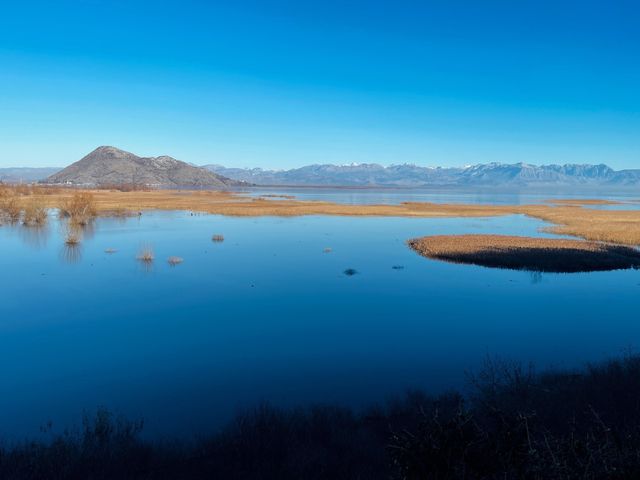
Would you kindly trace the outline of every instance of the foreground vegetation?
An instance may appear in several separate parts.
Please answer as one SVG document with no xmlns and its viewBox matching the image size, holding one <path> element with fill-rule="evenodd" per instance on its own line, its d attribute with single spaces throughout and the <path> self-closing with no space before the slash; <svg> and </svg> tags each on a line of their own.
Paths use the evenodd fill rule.
<svg viewBox="0 0 640 480">
<path fill-rule="evenodd" d="M 564 273 L 598 271 L 635 268 L 640 268 L 640 251 L 631 247 L 575 240 L 496 235 L 436 235 L 409 240 L 408 245 L 418 253 L 429 258 L 456 263 L 471 264 L 489 267 L 546 272 Z"/>
<path fill-rule="evenodd" d="M 49 441 L 34 441 L 0 448 L 0 478 L 9 480 L 50 479 L 373 479 L 640 479 L 640 357 L 631 356 L 621 359 L 587 367 L 581 371 L 535 373 L 532 369 L 491 361 L 470 380 L 472 387 L 469 396 L 453 393 L 433 397 L 417 392 L 359 414 L 344 408 L 326 406 L 295 410 L 283 410 L 264 406 L 239 416 L 221 432 L 192 442 L 155 443 L 141 440 L 142 423 L 115 418 L 105 410 L 85 419 L 80 431 L 56 436 Z"/>
</svg>

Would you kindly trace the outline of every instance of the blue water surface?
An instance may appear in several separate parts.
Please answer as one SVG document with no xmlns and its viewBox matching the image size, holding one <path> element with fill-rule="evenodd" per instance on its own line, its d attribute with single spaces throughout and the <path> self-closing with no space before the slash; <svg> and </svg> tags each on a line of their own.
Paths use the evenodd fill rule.
<svg viewBox="0 0 640 480">
<path fill-rule="evenodd" d="M 144 418 L 146 436 L 191 436 L 219 428 L 239 410 L 265 402 L 283 406 L 335 403 L 356 407 L 367 406 L 414 387 L 433 392 L 465 385 L 465 371 L 477 368 L 488 355 L 546 366 L 572 367 L 620 353 L 639 344 L 640 272 L 634 270 L 580 274 L 540 274 L 443 263 L 422 258 L 405 246 L 406 239 L 430 234 L 477 233 L 539 235 L 543 222 L 521 216 L 461 219 L 360 218 L 315 216 L 291 218 L 234 218 L 178 212 L 151 212 L 129 219 L 99 218 L 75 249 L 64 247 L 65 228 L 52 213 L 45 229 L 5 225 L 0 228 L 2 300 L 0 304 L 0 438 L 23 438 L 38 435 L 39 427 L 50 420 L 57 431 L 80 422 L 82 413 L 103 406 L 132 418 Z M 136 260 L 139 249 L 151 245 L 156 257 L 151 266 Z M 172 268 L 166 261 L 169 256 L 183 256 L 185 262 Z M 224 234 L 224 243 L 211 242 L 212 234 Z M 351 276 L 342 273 L 350 267 L 358 272 Z"/>
</svg>

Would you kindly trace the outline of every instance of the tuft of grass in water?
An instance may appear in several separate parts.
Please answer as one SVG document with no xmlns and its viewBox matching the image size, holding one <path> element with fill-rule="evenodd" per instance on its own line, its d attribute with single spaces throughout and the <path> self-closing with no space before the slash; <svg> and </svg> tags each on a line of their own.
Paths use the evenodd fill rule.
<svg viewBox="0 0 640 480">
<path fill-rule="evenodd" d="M 79 231 L 75 229 L 69 229 L 66 234 L 65 239 L 65 244 L 68 246 L 75 246 L 79 244 L 81 240 L 81 237 Z"/>
<path fill-rule="evenodd" d="M 224 236 L 220 234 L 216 234 L 212 236 L 212 242 L 223 242 L 224 240 Z"/>
<path fill-rule="evenodd" d="M 332 248 L 328 247 L 326 247 L 323 249 L 323 253 L 330 253 L 332 252 Z"/>
<path fill-rule="evenodd" d="M 184 261 L 182 257 L 174 256 L 172 256 L 167 259 L 168 264 L 173 267 L 174 266 L 176 266 L 180 264 Z"/>
<path fill-rule="evenodd" d="M 0 197 L 0 212 L 2 216 L 9 220 L 11 223 L 15 223 L 19 221 L 22 213 L 22 209 L 19 201 L 10 189 L 6 189 Z"/>
<path fill-rule="evenodd" d="M 40 226 L 45 224 L 47 220 L 48 213 L 44 203 L 41 199 L 34 198 L 29 201 L 25 207 L 23 217 L 23 224 L 27 226 Z"/>
<path fill-rule="evenodd" d="M 108 248 L 103 251 L 108 254 L 113 254 L 117 252 L 117 250 L 113 248 Z"/>
<path fill-rule="evenodd" d="M 152 263 L 155 259 L 155 254 L 153 248 L 149 245 L 144 245 L 139 251 L 137 257 L 138 260 L 146 264 Z"/>
<path fill-rule="evenodd" d="M 96 215 L 96 208 L 93 194 L 86 192 L 76 192 L 70 197 L 63 200 L 59 206 L 59 215 L 63 218 L 69 218 L 70 222 L 82 226 L 87 225 L 90 221 L 94 219 Z"/>
<path fill-rule="evenodd" d="M 358 273 L 357 270 L 356 270 L 352 268 L 345 269 L 343 273 L 348 276 L 352 276 L 357 274 Z"/>
</svg>

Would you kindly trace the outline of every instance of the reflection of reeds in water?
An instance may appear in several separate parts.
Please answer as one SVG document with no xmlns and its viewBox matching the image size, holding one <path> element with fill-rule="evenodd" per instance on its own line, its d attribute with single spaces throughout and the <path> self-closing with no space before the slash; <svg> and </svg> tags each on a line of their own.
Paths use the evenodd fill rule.
<svg viewBox="0 0 640 480">
<path fill-rule="evenodd" d="M 62 248 L 60 253 L 60 257 L 64 263 L 73 264 L 79 263 L 82 258 L 82 247 L 79 241 L 76 243 L 67 243 L 66 241 Z"/>
<path fill-rule="evenodd" d="M 49 227 L 45 224 L 43 225 L 37 225 L 26 228 L 21 227 L 17 229 L 21 238 L 24 242 L 26 244 L 34 248 L 39 249 L 44 248 L 46 245 L 49 237 L 50 231 Z"/>
</svg>

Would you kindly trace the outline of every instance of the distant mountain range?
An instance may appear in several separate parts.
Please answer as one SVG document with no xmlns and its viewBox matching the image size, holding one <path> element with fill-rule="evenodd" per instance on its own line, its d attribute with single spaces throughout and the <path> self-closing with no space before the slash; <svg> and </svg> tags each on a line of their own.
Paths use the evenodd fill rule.
<svg viewBox="0 0 640 480">
<path fill-rule="evenodd" d="M 61 170 L 61 168 L 49 167 L 38 168 L 20 167 L 16 167 L 14 168 L 0 168 L 0 182 L 15 183 L 27 183 L 39 181 Z"/>
<path fill-rule="evenodd" d="M 44 179 L 43 183 L 54 184 L 61 184 L 84 185 L 88 186 L 116 184 L 128 184 L 169 187 L 207 187 L 222 188 L 245 185 L 240 181 L 235 181 L 203 168 L 195 166 L 168 156 L 152 157 L 140 157 L 131 153 L 109 146 L 101 146 L 81 159 L 62 170 Z"/>
<path fill-rule="evenodd" d="M 221 188 L 253 185 L 274 186 L 421 187 L 522 188 L 532 187 L 543 188 L 581 187 L 586 188 L 640 188 L 640 169 L 614 170 L 606 165 L 574 164 L 537 166 L 524 163 L 509 164 L 497 163 L 481 164 L 463 167 L 425 167 L 409 164 L 385 166 L 374 164 L 359 164 L 343 165 L 321 164 L 286 170 L 272 170 L 257 168 L 231 168 L 220 165 L 207 165 L 200 167 L 166 156 L 154 157 L 140 157 L 114 147 L 104 146 L 98 148 L 80 160 L 62 170 L 53 168 L 0 168 L 0 181 L 11 182 L 24 182 L 43 181 L 47 183 L 85 185 L 124 184 L 129 183 L 168 187 L 208 187 Z"/>
<path fill-rule="evenodd" d="M 208 170 L 233 179 L 259 185 L 320 186 L 358 186 L 418 187 L 433 186 L 483 187 L 570 187 L 574 186 L 593 187 L 633 187 L 640 186 L 640 169 L 616 171 L 603 164 L 597 165 L 582 164 L 548 165 L 539 166 L 522 163 L 512 164 L 490 163 L 471 166 L 447 168 L 439 167 L 425 167 L 409 164 L 386 166 L 374 164 L 330 165 L 332 164 L 313 165 L 287 170 L 276 170 L 228 168 L 218 165 L 205 165 Z"/>
</svg>

